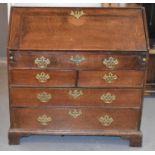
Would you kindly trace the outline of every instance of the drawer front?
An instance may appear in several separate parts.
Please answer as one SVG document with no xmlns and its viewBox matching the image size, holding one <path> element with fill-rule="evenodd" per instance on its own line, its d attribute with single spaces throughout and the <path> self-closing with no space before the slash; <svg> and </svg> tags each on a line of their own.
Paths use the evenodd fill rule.
<svg viewBox="0 0 155 155">
<path fill-rule="evenodd" d="M 50 88 L 32 88 L 34 89 L 28 88 L 11 88 L 10 91 L 11 101 L 13 106 L 17 106 L 19 107 L 26 106 L 30 107 L 31 106 L 91 106 L 120 107 L 139 107 L 141 106 L 141 102 L 142 90 L 138 89 L 91 89 L 67 88 L 62 89 Z"/>
<path fill-rule="evenodd" d="M 130 71 L 111 71 L 113 72 L 107 71 L 83 71 L 79 72 L 79 81 L 78 86 L 83 87 L 141 87 L 143 86 L 144 78 L 144 72 L 142 71 L 134 71 L 128 70 Z"/>
<path fill-rule="evenodd" d="M 75 86 L 76 77 L 76 73 L 73 71 L 64 71 L 48 70 L 44 71 L 40 70 L 12 70 L 10 71 L 11 83 L 13 85 L 30 86 L 39 86 L 56 87 L 63 87 L 61 86 L 68 87 Z"/>
<path fill-rule="evenodd" d="M 35 129 L 39 129 L 60 130 L 76 130 L 87 129 L 91 130 L 98 129 L 104 129 L 110 130 L 108 129 L 125 130 L 137 130 L 138 126 L 139 116 L 139 111 L 135 109 L 136 110 L 124 109 L 119 109 L 111 110 L 113 109 L 92 108 L 75 108 L 77 109 L 71 108 L 67 108 L 35 109 L 22 109 L 14 108 L 16 109 L 12 109 L 13 120 L 14 120 L 13 124 L 13 128 Z"/>
<path fill-rule="evenodd" d="M 140 70 L 144 69 L 145 65 L 145 59 L 143 55 L 126 55 L 104 54 L 100 54 L 102 53 L 98 52 L 95 54 L 84 52 L 15 52 L 11 55 L 14 55 L 14 62 L 10 64 L 12 67 L 17 68 L 33 68 L 44 69 L 48 68 L 67 69 L 88 69 L 92 70 L 97 69 L 103 70 L 108 69 L 133 69 Z"/>
</svg>

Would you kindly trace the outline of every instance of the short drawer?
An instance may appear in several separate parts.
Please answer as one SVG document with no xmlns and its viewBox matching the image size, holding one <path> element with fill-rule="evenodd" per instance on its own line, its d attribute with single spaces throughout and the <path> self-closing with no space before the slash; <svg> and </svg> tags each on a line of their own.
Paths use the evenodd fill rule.
<svg viewBox="0 0 155 155">
<path fill-rule="evenodd" d="M 125 71 L 126 70 L 122 71 L 87 71 L 83 71 L 79 72 L 79 81 L 78 86 L 83 87 L 143 87 L 144 77 L 145 77 L 143 71 L 135 71 L 131 70 Z"/>
<path fill-rule="evenodd" d="M 95 106 L 114 107 L 139 107 L 141 106 L 141 102 L 142 90 L 140 89 L 96 89 L 68 88 L 11 88 L 10 90 L 10 94 L 12 106 L 24 107 L 39 106 Z"/>
<path fill-rule="evenodd" d="M 100 52 L 94 53 L 96 52 L 45 52 L 47 51 L 39 52 L 28 52 L 25 51 L 21 52 L 12 52 L 13 58 L 13 62 L 11 58 L 11 67 L 18 68 L 27 68 L 44 69 L 48 68 L 65 69 L 78 69 L 76 70 L 87 69 L 93 70 L 97 69 L 101 70 L 110 69 L 130 69 L 143 70 L 145 67 L 145 63 L 146 59 L 145 59 L 144 55 L 138 55 L 116 54 L 112 53 L 106 54 L 106 52 L 104 52 L 104 54 Z"/>
<path fill-rule="evenodd" d="M 60 131 L 66 130 L 64 131 L 71 130 L 79 130 L 83 129 L 88 130 L 102 129 L 107 130 L 111 129 L 122 130 L 136 130 L 138 129 L 139 115 L 139 110 L 135 109 L 118 109 L 112 110 L 114 109 L 93 108 L 64 108 L 32 109 L 22 109 L 14 108 L 16 109 L 12 109 L 12 116 L 14 121 L 13 124 L 13 128 L 20 128 L 27 129 L 32 130 L 30 129 L 55 130 L 62 130 Z"/>
<path fill-rule="evenodd" d="M 76 73 L 73 71 L 66 71 L 48 70 L 43 71 L 41 70 L 20 70 L 16 69 L 18 70 L 11 70 L 10 73 L 10 81 L 12 85 L 30 86 L 39 86 L 56 87 L 70 87 L 75 86 L 76 77 Z"/>
</svg>

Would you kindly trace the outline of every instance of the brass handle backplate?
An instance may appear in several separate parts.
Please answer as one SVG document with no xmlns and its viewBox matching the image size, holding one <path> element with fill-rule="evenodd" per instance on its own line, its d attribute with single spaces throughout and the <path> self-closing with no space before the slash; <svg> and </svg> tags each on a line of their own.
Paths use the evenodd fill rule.
<svg viewBox="0 0 155 155">
<path fill-rule="evenodd" d="M 100 123 L 104 126 L 110 126 L 114 120 L 113 119 L 113 118 L 108 115 L 104 115 L 106 116 L 102 116 L 98 119 Z"/>
<path fill-rule="evenodd" d="M 116 96 L 111 94 L 111 93 L 108 92 L 108 93 L 102 95 L 100 99 L 103 101 L 105 101 L 103 102 L 108 104 L 113 102 L 116 98 Z"/>
<path fill-rule="evenodd" d="M 79 19 L 81 16 L 85 15 L 84 11 L 80 10 L 76 10 L 74 11 L 72 10 L 70 14 L 70 15 L 76 17 L 74 18 Z"/>
<path fill-rule="evenodd" d="M 50 102 L 48 101 L 52 99 L 52 95 L 45 92 L 43 92 L 38 94 L 37 93 L 37 98 L 39 101 L 44 103 L 48 102 Z"/>
<path fill-rule="evenodd" d="M 48 125 L 48 123 L 52 121 L 52 118 L 47 116 L 46 114 L 43 115 L 38 117 L 37 120 L 40 124 L 44 126 Z"/>
<path fill-rule="evenodd" d="M 36 58 L 34 62 L 37 66 L 38 68 L 43 69 L 48 68 L 46 67 L 50 64 L 50 60 L 49 59 L 44 57 L 44 56 L 39 57 L 41 58 Z"/>
<path fill-rule="evenodd" d="M 76 99 L 83 95 L 83 94 L 82 90 L 78 90 L 76 89 L 74 90 L 69 90 L 69 95 L 75 99 Z"/>
<path fill-rule="evenodd" d="M 43 72 L 41 72 L 41 73 L 36 75 L 36 79 L 41 83 L 43 83 L 47 82 L 48 78 L 49 80 L 50 78 L 49 74 L 47 74 Z"/>
<path fill-rule="evenodd" d="M 118 79 L 118 76 L 111 73 L 111 72 L 109 73 L 104 75 L 103 78 L 107 83 L 112 83 L 113 81 Z"/>
<path fill-rule="evenodd" d="M 77 56 L 71 56 L 70 61 L 76 64 L 77 65 L 78 65 L 86 60 L 87 59 L 83 56 L 75 55 Z"/>
<path fill-rule="evenodd" d="M 69 110 L 68 114 L 74 118 L 75 118 L 79 117 L 82 113 L 82 111 L 77 109 L 72 109 L 70 110 Z"/>
<path fill-rule="evenodd" d="M 119 61 L 116 59 L 112 57 L 107 58 L 109 59 L 105 59 L 104 58 L 103 63 L 106 67 L 110 69 L 114 69 L 116 66 L 117 65 L 119 64 Z"/>
</svg>

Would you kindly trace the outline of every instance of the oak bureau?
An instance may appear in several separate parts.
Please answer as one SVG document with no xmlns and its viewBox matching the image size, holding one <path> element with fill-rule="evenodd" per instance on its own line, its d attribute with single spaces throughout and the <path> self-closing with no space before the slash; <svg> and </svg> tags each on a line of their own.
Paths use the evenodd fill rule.
<svg viewBox="0 0 155 155">
<path fill-rule="evenodd" d="M 143 95 L 148 55 L 148 43 L 145 19 L 145 11 L 141 8 L 35 8 L 13 7 L 11 11 L 10 28 L 8 48 L 8 63 L 9 85 L 10 107 L 10 119 L 9 144 L 19 144 L 21 137 L 25 136 L 42 134 L 57 135 L 89 135 L 118 136 L 129 139 L 130 146 L 141 146 L 142 140 L 142 135 L 140 129 L 142 110 Z"/>
</svg>

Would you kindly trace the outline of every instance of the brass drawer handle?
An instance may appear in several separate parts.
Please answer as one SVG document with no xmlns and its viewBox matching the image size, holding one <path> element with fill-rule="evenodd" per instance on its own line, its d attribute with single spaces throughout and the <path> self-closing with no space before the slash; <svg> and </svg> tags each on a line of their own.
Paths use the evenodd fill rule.
<svg viewBox="0 0 155 155">
<path fill-rule="evenodd" d="M 119 64 L 119 61 L 116 59 L 112 57 L 107 58 L 109 59 L 105 59 L 104 58 L 103 63 L 106 67 L 110 69 L 114 69 L 116 66 L 117 65 Z"/>
<path fill-rule="evenodd" d="M 75 57 L 73 56 L 71 56 L 70 61 L 71 61 L 77 65 L 78 65 L 86 60 L 87 59 L 83 56 L 76 55 Z"/>
<path fill-rule="evenodd" d="M 37 120 L 40 124 L 44 126 L 48 125 L 48 123 L 52 121 L 52 118 L 47 116 L 46 114 L 43 115 L 38 117 Z"/>
<path fill-rule="evenodd" d="M 69 110 L 68 114 L 74 118 L 75 118 L 79 117 L 82 113 L 82 111 L 81 110 L 73 109 L 71 110 Z"/>
<path fill-rule="evenodd" d="M 41 73 L 36 75 L 36 79 L 41 83 L 43 83 L 47 82 L 48 78 L 49 80 L 50 78 L 49 74 L 47 74 L 43 72 L 41 72 Z"/>
<path fill-rule="evenodd" d="M 104 94 L 99 98 L 103 101 L 105 101 L 103 102 L 109 104 L 112 103 L 115 99 L 116 101 L 116 96 L 111 94 L 112 93 L 107 92 L 109 93 Z"/>
<path fill-rule="evenodd" d="M 103 78 L 107 83 L 112 83 L 113 81 L 118 79 L 118 76 L 111 73 L 111 72 L 109 73 L 104 75 Z"/>
<path fill-rule="evenodd" d="M 104 115 L 106 116 L 102 116 L 98 119 L 100 123 L 104 126 L 110 126 L 114 120 L 113 119 L 113 118 L 108 115 Z"/>
<path fill-rule="evenodd" d="M 15 62 L 14 55 L 12 51 L 9 51 L 9 59 L 10 63 L 14 63 Z"/>
<path fill-rule="evenodd" d="M 37 66 L 38 68 L 43 69 L 47 68 L 48 67 L 46 66 L 50 64 L 50 60 L 49 59 L 44 57 L 44 56 L 39 57 L 41 58 L 36 58 L 34 62 Z"/>
<path fill-rule="evenodd" d="M 72 10 L 70 14 L 70 15 L 76 17 L 74 18 L 79 19 L 81 16 L 85 15 L 84 11 L 80 10 L 76 10 L 74 11 Z"/>
<path fill-rule="evenodd" d="M 52 99 L 52 95 L 45 92 L 43 92 L 39 94 L 38 93 L 37 98 L 39 101 L 44 103 L 48 102 L 50 102 L 48 101 Z"/>
<path fill-rule="evenodd" d="M 75 99 L 76 99 L 83 95 L 83 94 L 82 90 L 76 90 L 78 89 L 74 90 L 69 90 L 69 95 L 73 97 Z"/>
</svg>

